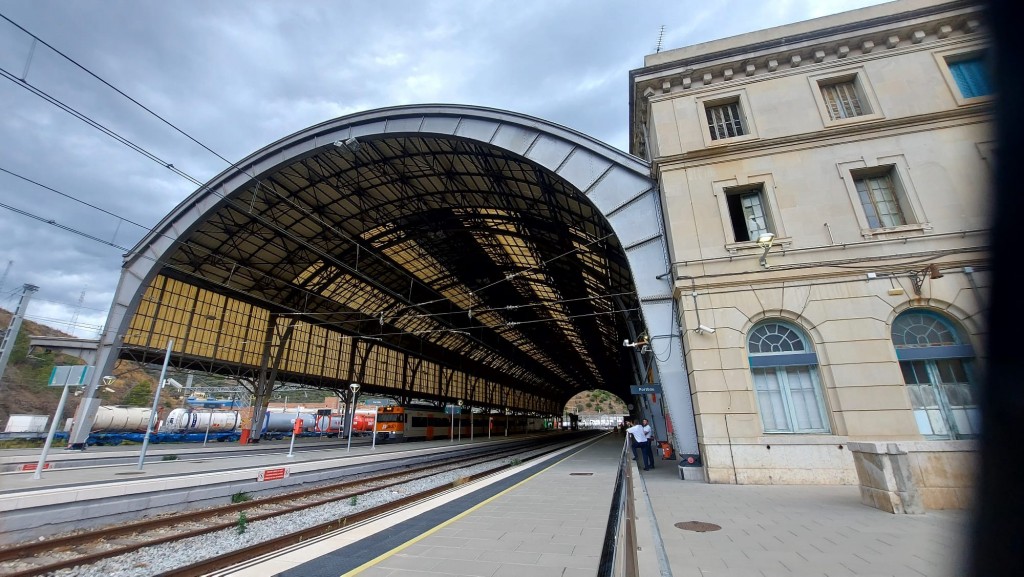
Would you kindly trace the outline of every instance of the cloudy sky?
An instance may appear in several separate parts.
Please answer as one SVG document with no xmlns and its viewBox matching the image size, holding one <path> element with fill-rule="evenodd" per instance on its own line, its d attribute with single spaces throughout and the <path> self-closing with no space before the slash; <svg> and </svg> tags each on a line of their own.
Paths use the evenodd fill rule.
<svg viewBox="0 0 1024 577">
<path fill-rule="evenodd" d="M 627 143 L 628 71 L 643 65 L 643 56 L 654 51 L 663 25 L 663 47 L 669 49 L 879 3 L 875 0 L 652 0 L 434 1 L 356 1 L 146 0 L 0 0 L 0 14 L 78 62 L 86 71 L 58 55 L 9 22 L 0 18 L 0 239 L 0 275 L 10 270 L 0 287 L 0 307 L 13 310 L 25 282 L 40 286 L 28 309 L 28 318 L 91 339 L 101 330 L 119 277 L 122 254 L 151 227 L 197 187 L 27 89 L 25 84 L 91 118 L 203 183 L 227 167 L 226 163 L 151 116 L 94 77 L 90 71 L 232 162 L 282 137 L 325 120 L 377 107 L 422 103 L 456 103 L 508 109 L 574 128 L 625 150 Z"/>
</svg>

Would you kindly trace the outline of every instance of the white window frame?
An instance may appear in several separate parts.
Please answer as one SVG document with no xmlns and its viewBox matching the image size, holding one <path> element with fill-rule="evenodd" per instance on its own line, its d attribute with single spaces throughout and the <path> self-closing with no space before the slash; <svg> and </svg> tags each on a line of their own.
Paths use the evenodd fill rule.
<svg viewBox="0 0 1024 577">
<path fill-rule="evenodd" d="M 750 105 L 745 90 L 735 90 L 728 92 L 715 94 L 696 98 L 697 113 L 700 123 L 701 131 L 706 147 L 711 147 L 758 139 L 757 129 L 752 117 Z M 708 125 L 707 114 L 707 109 L 728 104 L 737 102 L 744 134 L 737 136 L 718 139 L 713 139 Z"/>
<path fill-rule="evenodd" d="M 779 210 L 779 204 L 775 194 L 775 186 L 772 174 L 757 174 L 755 175 L 739 176 L 729 179 L 713 182 L 714 193 L 717 198 L 724 235 L 726 249 L 733 254 L 743 249 L 759 249 L 755 239 L 744 241 L 736 240 L 727 198 L 734 194 L 740 194 L 744 191 L 760 188 L 761 193 L 762 207 L 769 227 L 769 231 L 775 234 L 774 244 L 788 247 L 792 241 L 786 234 Z"/>
<path fill-rule="evenodd" d="M 824 128 L 830 128 L 883 119 L 884 115 L 863 67 L 857 67 L 821 74 L 807 76 Z M 852 82 L 863 110 L 862 114 L 846 118 L 832 119 L 828 105 L 823 94 L 823 86 Z"/>
<path fill-rule="evenodd" d="M 944 79 L 953 98 L 958 106 L 967 106 L 990 102 L 994 99 L 994 94 L 990 94 L 967 98 L 963 97 L 959 87 L 949 68 L 949 63 L 986 56 L 986 50 L 982 48 L 965 49 L 961 47 L 932 52 L 940 73 Z M 994 78 L 989 80 L 994 82 Z"/>
<path fill-rule="evenodd" d="M 846 189 L 863 238 L 883 238 L 887 236 L 900 235 L 910 232 L 931 230 L 932 226 L 928 220 L 913 183 L 909 176 L 910 172 L 905 157 L 900 155 L 881 157 L 872 161 L 862 160 L 838 163 L 837 167 Z M 889 174 L 895 188 L 898 203 L 906 224 L 892 227 L 870 227 L 855 184 L 858 178 L 887 172 Z"/>
</svg>

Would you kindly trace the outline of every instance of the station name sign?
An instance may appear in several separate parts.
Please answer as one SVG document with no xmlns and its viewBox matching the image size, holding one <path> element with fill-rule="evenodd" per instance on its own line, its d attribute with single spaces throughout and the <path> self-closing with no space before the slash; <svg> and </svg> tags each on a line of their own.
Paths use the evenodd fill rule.
<svg viewBox="0 0 1024 577">
<path fill-rule="evenodd" d="M 635 395 L 646 394 L 661 394 L 662 390 L 662 385 L 641 385 L 637 386 L 635 385 L 630 387 L 631 389 L 631 393 Z"/>
</svg>

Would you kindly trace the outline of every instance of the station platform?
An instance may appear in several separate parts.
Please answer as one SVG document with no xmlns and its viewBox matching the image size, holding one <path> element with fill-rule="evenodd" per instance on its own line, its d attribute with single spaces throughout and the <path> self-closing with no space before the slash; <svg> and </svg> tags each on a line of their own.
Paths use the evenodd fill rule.
<svg viewBox="0 0 1024 577">
<path fill-rule="evenodd" d="M 677 461 L 656 459 L 656 467 L 648 472 L 631 466 L 640 576 L 676 577 L 832 577 L 845 575 L 863 577 L 950 577 L 961 574 L 969 517 L 966 511 L 930 511 L 924 515 L 893 515 L 861 504 L 857 486 L 717 485 L 679 479 Z M 468 497 L 473 487 L 454 492 L 441 502 L 411 509 L 402 514 L 293 551 L 230 574 L 245 577 L 282 576 L 440 577 L 474 575 L 493 577 L 544 576 L 579 577 L 596 575 L 602 550 L 622 439 L 610 434 L 585 449 L 517 474 L 509 472 L 482 496 Z M 703 533 L 684 529 L 692 520 L 720 527 Z M 461 515 L 468 498 L 479 502 Z"/>
<path fill-rule="evenodd" d="M 969 521 L 967 511 L 929 511 L 923 515 L 894 515 L 862 505 L 857 486 L 717 485 L 679 479 L 677 461 L 655 458 L 655 469 L 643 472 L 630 461 L 640 574 L 681 577 L 767 577 L 854 576 L 939 577 L 961 575 Z M 535 464 L 529 462 L 476 483 L 456 487 L 430 502 L 411 506 L 386 517 L 258 559 L 222 575 L 304 577 L 349 575 L 407 577 L 557 575 L 567 577 L 596 575 L 602 551 L 623 438 L 606 434 L 578 451 L 567 450 Z M 0 499 L 67 491 L 57 470 L 43 472 L 45 488 L 31 483 L 29 473 L 18 477 L 20 488 L 0 488 Z M 102 480 L 124 480 L 122 466 L 79 471 L 103 485 Z M 244 457 L 240 463 L 252 468 L 281 462 L 281 454 Z M 170 463 L 146 464 L 146 478 L 137 482 L 161 482 L 161 467 Z M 388 458 L 362 447 L 352 447 L 351 459 Z M 422 450 L 441 450 L 448 442 L 424 443 Z M 195 462 L 188 467 L 209 468 L 211 463 Z M 314 456 L 296 453 L 301 462 Z"/>
</svg>

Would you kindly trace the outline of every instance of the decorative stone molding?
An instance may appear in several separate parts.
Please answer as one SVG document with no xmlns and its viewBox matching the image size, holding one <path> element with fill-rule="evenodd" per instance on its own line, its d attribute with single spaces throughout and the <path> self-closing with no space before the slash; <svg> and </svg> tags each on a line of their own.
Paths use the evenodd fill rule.
<svg viewBox="0 0 1024 577">
<path fill-rule="evenodd" d="M 850 36 L 829 39 L 816 45 L 798 48 L 816 64 L 826 65 L 833 54 L 836 59 L 846 59 L 871 54 L 876 47 L 882 45 L 890 49 L 895 48 L 908 39 L 914 44 L 920 45 L 929 41 L 945 39 L 957 33 L 969 33 L 977 31 L 983 26 L 980 18 L 965 19 L 961 16 L 952 16 L 926 23 L 904 23 L 882 31 L 869 32 L 859 36 Z M 725 58 L 697 63 L 696 58 L 679 62 L 683 67 L 666 72 L 660 77 L 649 77 L 646 82 L 637 85 L 638 92 L 649 86 L 660 94 L 670 94 L 672 83 L 684 90 L 703 86 L 711 86 L 717 76 L 723 82 L 733 81 L 741 69 L 746 77 L 752 77 L 758 74 L 759 62 L 771 73 L 780 72 L 780 62 L 790 64 L 781 70 L 793 69 L 804 65 L 803 56 L 796 54 L 762 52 L 753 58 L 748 52 L 741 61 L 730 61 Z M 799 47 L 790 45 L 789 51 Z M 787 50 L 783 45 L 778 50 Z M 697 84 L 692 83 L 695 76 Z"/>
</svg>

